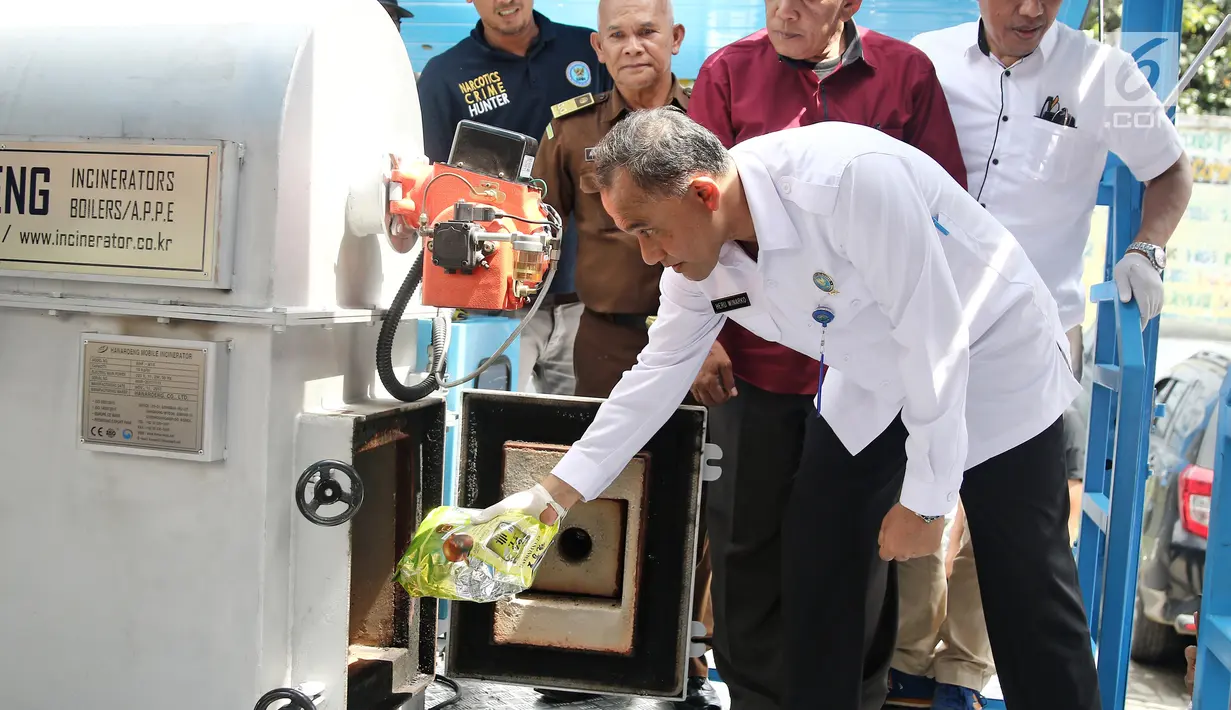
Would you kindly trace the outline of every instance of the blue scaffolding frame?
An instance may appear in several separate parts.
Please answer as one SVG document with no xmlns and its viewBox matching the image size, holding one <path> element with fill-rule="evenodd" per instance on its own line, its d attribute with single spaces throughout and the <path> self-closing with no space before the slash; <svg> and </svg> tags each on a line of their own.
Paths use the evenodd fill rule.
<svg viewBox="0 0 1231 710">
<path fill-rule="evenodd" d="M 1231 373 L 1228 374 L 1220 390 L 1218 420 L 1218 437 L 1203 585 L 1203 590 L 1198 639 L 1198 650 L 1193 710 L 1227 710 L 1231 705 L 1231 516 L 1231 469 Z"/>
</svg>

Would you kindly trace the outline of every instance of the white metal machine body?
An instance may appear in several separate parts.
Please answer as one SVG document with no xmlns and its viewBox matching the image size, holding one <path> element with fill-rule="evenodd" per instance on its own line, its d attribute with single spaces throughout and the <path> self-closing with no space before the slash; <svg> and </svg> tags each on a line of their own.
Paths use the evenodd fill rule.
<svg viewBox="0 0 1231 710">
<path fill-rule="evenodd" d="M 436 600 L 411 598 L 391 578 L 425 511 L 441 503 L 447 405 L 439 392 L 407 405 L 391 398 L 375 372 L 379 326 L 419 253 L 390 248 L 389 203 L 402 197 L 390 155 L 412 160 L 422 153 L 420 114 L 411 62 L 385 11 L 372 0 L 216 0 L 191 5 L 144 0 L 103 0 L 72 7 L 0 3 L 0 251 L 0 486 L 0 679 L 5 709 L 52 710 L 74 705 L 120 710 L 172 707 L 188 710 L 386 710 L 421 707 L 437 666 Z M 446 673 L 469 680 L 663 698 L 684 698 L 688 655 L 697 652 L 691 612 L 702 477 L 713 478 L 702 408 L 682 406 L 642 451 L 649 465 L 632 503 L 600 499 L 573 510 L 563 535 L 591 541 L 587 519 L 617 531 L 572 557 L 553 553 L 558 583 L 533 587 L 501 613 L 538 605 L 536 628 L 510 629 L 490 604 L 451 606 Z M 510 444 L 559 452 L 574 443 L 597 414 L 598 400 L 468 391 L 459 399 L 459 505 L 490 506 L 520 482 L 508 476 Z M 608 638 L 573 638 L 577 605 L 621 622 Z M 404 328 L 391 362 L 423 371 L 412 328 Z M 584 582 L 596 570 L 618 582 L 603 600 L 587 599 Z M 620 569 L 635 571 L 637 582 L 624 589 Z M 410 318 L 437 314 L 412 305 Z"/>
<path fill-rule="evenodd" d="M 204 4 L 105 0 L 73 10 L 60 3 L 5 3 L 0 32 L 0 425 L 4 470 L 0 477 L 0 682 L 6 707 L 45 710 L 73 705 L 107 708 L 243 709 L 272 688 L 308 683 L 319 708 L 345 709 L 352 530 L 315 526 L 296 510 L 293 492 L 301 470 L 320 459 L 349 457 L 357 421 L 405 406 L 388 399 L 375 375 L 376 322 L 414 260 L 391 250 L 383 237 L 389 156 L 422 154 L 415 78 L 404 47 L 379 4 L 363 0 L 212 0 Z M 400 342 L 394 362 L 411 363 L 410 347 Z"/>
</svg>

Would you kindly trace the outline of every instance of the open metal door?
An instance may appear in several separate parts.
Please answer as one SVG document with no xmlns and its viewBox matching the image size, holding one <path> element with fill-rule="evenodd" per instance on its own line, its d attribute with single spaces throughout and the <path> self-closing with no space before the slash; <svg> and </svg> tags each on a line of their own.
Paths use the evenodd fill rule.
<svg viewBox="0 0 1231 710">
<path fill-rule="evenodd" d="M 688 659 L 693 652 L 692 601 L 702 481 L 717 471 L 705 461 L 718 453 L 705 444 L 706 411 L 701 407 L 681 406 L 600 497 L 572 508 L 555 543 L 540 566 L 533 588 L 511 600 L 488 604 L 452 603 L 446 665 L 449 676 L 533 687 L 622 695 L 683 699 Z M 592 422 L 603 400 L 475 390 L 463 393 L 460 427 L 459 505 L 483 508 L 542 479 Z"/>
<path fill-rule="evenodd" d="M 297 688 L 277 688 L 261 700 L 293 700 L 291 707 L 298 707 L 294 692 L 305 692 L 319 708 L 374 708 L 424 693 L 435 677 L 437 619 L 435 598 L 412 599 L 392 578 L 392 572 L 426 512 L 440 504 L 445 435 L 445 402 L 434 396 L 411 404 L 354 405 L 345 410 L 301 413 L 297 424 L 295 462 L 299 475 L 292 493 L 297 511 L 291 530 L 292 568 L 292 603 L 290 676 L 293 682 L 308 681 Z M 313 697 L 324 685 L 324 697 Z"/>
</svg>

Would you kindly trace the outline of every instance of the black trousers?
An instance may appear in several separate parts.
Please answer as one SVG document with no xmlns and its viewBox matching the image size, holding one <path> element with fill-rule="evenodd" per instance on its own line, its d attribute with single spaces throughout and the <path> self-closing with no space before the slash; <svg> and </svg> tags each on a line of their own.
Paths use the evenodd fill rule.
<svg viewBox="0 0 1231 710">
<path fill-rule="evenodd" d="M 708 485 L 706 512 L 712 565 L 713 649 L 717 669 L 730 692 L 733 710 L 778 710 L 781 706 L 786 674 L 782 640 L 781 605 L 782 520 L 803 447 L 807 420 L 815 416 L 811 395 L 774 394 L 737 379 L 738 397 L 709 410 L 708 439 L 722 448 L 722 477 Z"/>
<path fill-rule="evenodd" d="M 793 666 L 786 678 L 785 709 L 816 707 L 819 692 L 828 710 L 880 709 L 886 695 L 885 678 L 896 640 L 897 594 L 894 566 L 878 559 L 878 537 L 881 521 L 898 496 L 904 475 L 906 430 L 898 419 L 857 456 L 850 455 L 823 419 L 810 419 L 804 452 L 784 524 L 783 569 L 784 646 Z M 1007 707 L 1011 710 L 1100 710 L 1097 675 L 1067 531 L 1068 504 L 1062 423 L 1058 420 L 1038 436 L 966 472 L 961 492 L 971 535 L 989 637 Z"/>
</svg>

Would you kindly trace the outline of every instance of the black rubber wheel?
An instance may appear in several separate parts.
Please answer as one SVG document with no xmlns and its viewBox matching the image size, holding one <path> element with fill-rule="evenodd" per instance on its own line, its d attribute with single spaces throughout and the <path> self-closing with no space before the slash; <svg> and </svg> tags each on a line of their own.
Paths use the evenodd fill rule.
<svg viewBox="0 0 1231 710">
<path fill-rule="evenodd" d="M 1135 604 L 1130 653 L 1131 659 L 1136 662 L 1148 664 L 1156 664 L 1166 661 L 1179 647 L 1179 634 L 1171 627 L 1154 621 L 1146 617 L 1143 611 L 1140 595 L 1138 593 Z"/>
</svg>

